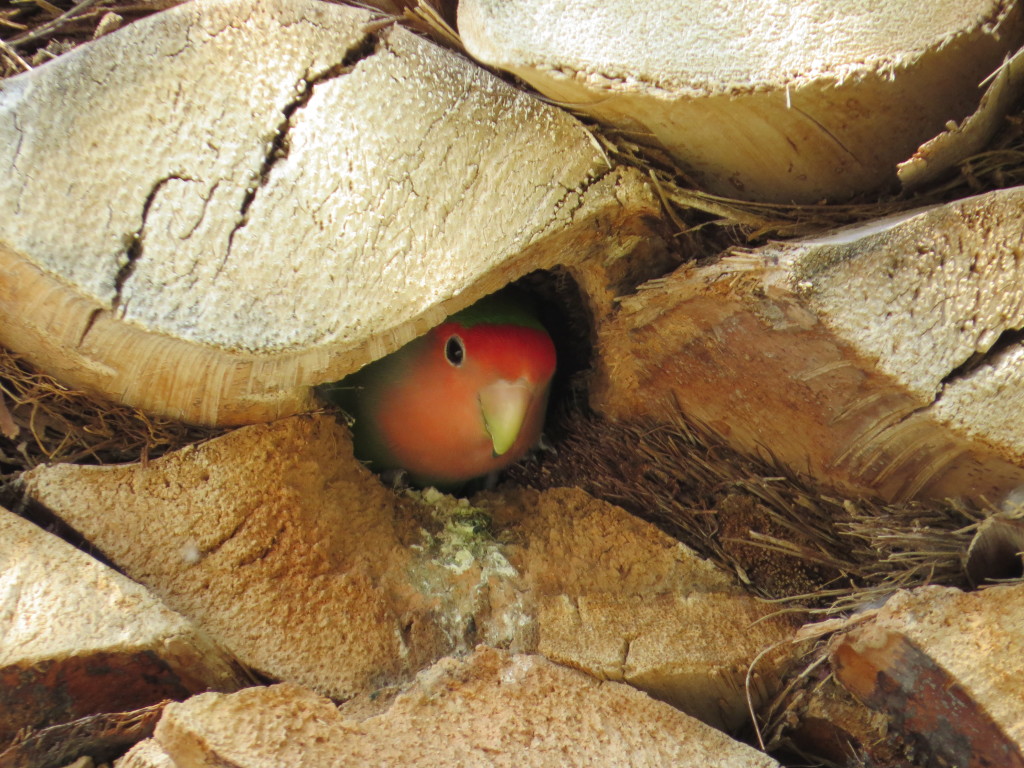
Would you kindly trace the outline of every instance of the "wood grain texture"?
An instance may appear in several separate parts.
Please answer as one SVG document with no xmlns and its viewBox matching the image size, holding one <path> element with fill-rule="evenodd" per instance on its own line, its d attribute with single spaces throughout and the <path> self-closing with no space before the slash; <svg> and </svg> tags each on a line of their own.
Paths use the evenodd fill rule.
<svg viewBox="0 0 1024 768">
<path fill-rule="evenodd" d="M 788 203 L 834 199 L 895 184 L 897 164 L 911 156 L 918 146 L 975 111 L 983 91 L 979 86 L 1020 43 L 1023 31 L 1018 3 L 993 0 L 967 5 L 950 0 L 921 5 L 911 0 L 820 2 L 816 0 L 745 0 L 731 3 L 667 2 L 644 4 L 539 0 L 468 0 L 459 5 L 459 27 L 469 51 L 480 60 L 515 73 L 543 93 L 624 131 L 631 141 L 653 142 L 667 148 L 709 191 L 733 197 Z M 944 158 L 933 151 L 930 161 L 934 172 Z"/>
<path fill-rule="evenodd" d="M 597 677 L 630 684 L 717 727 L 738 727 L 749 718 L 745 681 L 749 665 L 758 657 L 749 693 L 756 706 L 773 695 L 800 648 L 790 641 L 795 627 L 789 617 L 771 616 L 777 606 L 746 596 L 732 577 L 653 526 L 577 489 L 520 490 L 474 499 L 477 510 L 436 493 L 419 501 L 395 496 L 352 458 L 350 437 L 331 415 L 318 414 L 247 427 L 141 465 L 90 467 L 65 464 L 35 469 L 24 476 L 27 493 L 97 545 L 123 569 L 201 627 L 244 663 L 275 679 L 296 682 L 338 699 L 401 683 L 443 655 L 468 651 L 481 643 L 544 656 Z"/>
<path fill-rule="evenodd" d="M 25 478 L 31 494 L 108 554 L 131 577 L 149 586 L 248 666 L 274 678 L 294 681 L 340 699 L 389 682 L 447 649 L 444 639 L 426 623 L 427 605 L 392 605 L 390 588 L 410 566 L 410 553 L 400 546 L 397 529 L 413 523 L 411 505 L 396 498 L 352 458 L 349 435 L 332 417 L 321 415 L 250 426 L 143 465 L 85 467 L 66 464 L 41 469 Z M 403 636 L 405 622 L 416 630 Z"/>
<path fill-rule="evenodd" d="M 6 267 L 0 288 L 6 299 L 0 341 L 70 383 L 158 413 L 203 423 L 235 424 L 268 419 L 310 407 L 309 386 L 335 379 L 387 353 L 473 301 L 534 269 L 572 262 L 605 240 L 614 251 L 620 226 L 653 205 L 637 174 L 612 169 L 575 119 L 508 86 L 469 62 L 365 11 L 313 0 L 197 0 L 138 22 L 6 83 L 0 101 L 0 242 Z"/>
<path fill-rule="evenodd" d="M 231 691 L 243 686 L 243 675 L 228 655 L 183 616 L 167 608 L 153 593 L 29 522 L 0 507 L 0 744 L 7 744 L 22 728 L 39 728 L 97 713 L 132 709 L 210 689 Z"/>
<path fill-rule="evenodd" d="M 235 696 L 201 695 L 179 705 L 169 705 L 156 730 L 155 739 L 177 765 L 203 766 L 336 765 L 426 766 L 449 765 L 541 768 L 604 765 L 629 766 L 673 765 L 682 768 L 778 768 L 774 759 L 620 683 L 603 682 L 535 656 L 514 654 L 481 646 L 465 657 L 441 659 L 390 700 L 384 694 L 370 717 L 358 710 L 359 701 L 340 706 L 291 685 L 254 688 Z"/>
<path fill-rule="evenodd" d="M 1014 415 L 1024 402 L 1018 331 L 1024 324 L 1024 264 L 1019 212 L 1024 190 L 1013 188 L 833 233 L 825 237 L 728 254 L 712 265 L 685 266 L 663 280 L 653 281 L 622 302 L 622 312 L 600 330 L 601 368 L 593 398 L 595 406 L 615 417 L 654 416 L 674 405 L 708 423 L 746 452 L 765 452 L 792 468 L 852 493 L 872 493 L 887 499 L 955 496 L 996 502 L 1024 480 L 1024 432 Z"/>
</svg>

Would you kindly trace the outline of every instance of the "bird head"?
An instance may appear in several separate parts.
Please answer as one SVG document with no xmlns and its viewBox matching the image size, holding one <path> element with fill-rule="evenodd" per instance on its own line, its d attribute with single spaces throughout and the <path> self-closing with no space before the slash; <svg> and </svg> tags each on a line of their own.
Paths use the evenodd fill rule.
<svg viewBox="0 0 1024 768">
<path fill-rule="evenodd" d="M 349 395 L 341 404 L 356 419 L 353 428 L 357 456 L 376 470 L 403 470 L 413 483 L 450 489 L 513 464 L 538 443 L 545 415 L 549 388 L 556 366 L 555 346 L 547 332 L 519 296 L 503 293 L 488 297 L 460 312 L 396 352 L 368 366 L 337 386 Z"/>
</svg>

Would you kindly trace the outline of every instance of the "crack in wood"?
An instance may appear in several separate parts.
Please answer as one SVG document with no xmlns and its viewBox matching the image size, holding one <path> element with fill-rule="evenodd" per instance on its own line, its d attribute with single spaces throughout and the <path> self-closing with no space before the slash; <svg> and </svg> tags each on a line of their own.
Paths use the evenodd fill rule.
<svg viewBox="0 0 1024 768">
<path fill-rule="evenodd" d="M 985 349 L 977 351 L 958 366 L 952 369 L 940 382 L 940 393 L 950 384 L 969 378 L 981 368 L 997 366 L 1004 355 L 1024 343 L 1024 327 L 1006 329 Z"/>
<path fill-rule="evenodd" d="M 188 178 L 172 174 L 160 179 L 155 183 L 147 195 L 142 207 L 141 220 L 138 229 L 126 238 L 128 243 L 124 253 L 125 261 L 120 266 L 114 278 L 114 296 L 111 303 L 112 311 L 124 310 L 122 303 L 122 295 L 124 287 L 134 272 L 137 264 L 143 254 L 143 247 L 144 234 L 150 211 L 159 193 L 168 182 L 175 180 L 182 181 Z M 83 340 L 95 319 L 95 315 L 90 320 L 80 338 L 79 343 Z"/>
<path fill-rule="evenodd" d="M 317 86 L 350 73 L 362 61 L 376 54 L 382 42 L 382 36 L 377 29 L 366 33 L 358 42 L 348 49 L 341 61 L 311 78 L 308 74 L 299 81 L 297 95 L 281 109 L 282 117 L 269 144 L 255 181 L 246 191 L 240 206 L 238 219 L 228 236 L 225 260 L 229 257 L 235 235 L 248 224 L 250 210 L 258 193 L 267 183 L 276 164 L 287 158 L 290 152 L 290 132 L 294 124 L 293 116 L 309 103 Z"/>
<path fill-rule="evenodd" d="M 90 312 L 77 341 L 76 348 L 81 349 L 84 344 L 87 337 L 93 328 L 96 322 L 103 311 L 101 307 L 97 307 Z"/>
</svg>

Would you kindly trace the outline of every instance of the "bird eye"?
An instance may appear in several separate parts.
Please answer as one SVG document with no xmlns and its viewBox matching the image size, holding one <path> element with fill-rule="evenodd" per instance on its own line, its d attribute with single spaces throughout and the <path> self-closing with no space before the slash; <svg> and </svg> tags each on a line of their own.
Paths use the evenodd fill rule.
<svg viewBox="0 0 1024 768">
<path fill-rule="evenodd" d="M 458 335 L 454 335 L 448 338 L 445 347 L 445 356 L 448 362 L 455 367 L 461 366 L 465 356 L 465 346 L 463 341 Z"/>
</svg>

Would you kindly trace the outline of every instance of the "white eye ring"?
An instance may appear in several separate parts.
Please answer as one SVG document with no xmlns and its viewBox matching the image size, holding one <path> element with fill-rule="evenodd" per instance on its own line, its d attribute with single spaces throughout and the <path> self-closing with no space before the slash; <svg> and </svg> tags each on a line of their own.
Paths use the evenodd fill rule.
<svg viewBox="0 0 1024 768">
<path fill-rule="evenodd" d="M 446 341 L 444 350 L 446 361 L 454 367 L 460 367 L 465 359 L 466 350 L 464 341 L 457 335 L 452 335 Z"/>
</svg>

